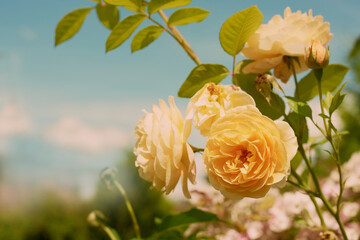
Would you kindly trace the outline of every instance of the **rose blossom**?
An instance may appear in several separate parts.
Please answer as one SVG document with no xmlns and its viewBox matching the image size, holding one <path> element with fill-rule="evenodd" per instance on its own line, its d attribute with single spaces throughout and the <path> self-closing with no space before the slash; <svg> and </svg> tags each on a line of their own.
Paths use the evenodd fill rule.
<svg viewBox="0 0 360 240">
<path fill-rule="evenodd" d="M 208 83 L 201 89 L 191 98 L 187 108 L 186 119 L 186 128 L 190 133 L 191 127 L 191 122 L 193 119 L 193 124 L 195 128 L 199 129 L 201 134 L 204 136 L 208 136 L 211 126 L 216 119 L 225 115 L 225 111 L 232 108 L 237 107 L 235 106 L 251 105 L 255 106 L 255 102 L 251 96 L 244 92 L 238 87 L 233 85 L 217 85 L 213 83 Z"/>
<path fill-rule="evenodd" d="M 183 192 L 186 197 L 190 199 L 187 183 L 188 178 L 194 185 L 195 179 L 195 169 L 194 154 L 190 146 L 185 140 L 190 136 L 184 133 L 184 120 L 179 110 L 174 103 L 174 98 L 170 95 L 169 100 L 169 108 L 163 100 L 159 100 L 160 106 L 153 105 L 152 109 L 152 113 L 147 113 L 143 118 L 139 120 L 136 126 L 136 135 L 137 141 L 134 150 L 134 152 L 137 157 L 135 164 L 139 169 L 139 175 L 144 179 L 151 182 L 153 187 L 168 194 L 173 190 L 181 175 Z"/>
<path fill-rule="evenodd" d="M 297 57 L 297 60 L 292 62 L 295 68 L 296 73 L 304 71 L 308 69 L 304 62 L 305 48 L 308 43 L 315 39 L 319 40 L 324 47 L 329 42 L 332 37 L 330 30 L 330 26 L 328 22 L 323 22 L 323 17 L 320 15 L 313 17 L 310 9 L 308 14 L 299 11 L 292 13 L 288 6 L 284 11 L 284 19 L 280 15 L 276 15 L 266 24 L 262 24 L 259 28 L 247 41 L 246 46 L 242 51 L 243 56 L 256 60 L 243 68 L 243 73 L 265 73 L 274 67 L 274 75 L 286 83 L 292 74 L 292 70 L 289 64 L 290 57 Z"/>
<path fill-rule="evenodd" d="M 203 156 L 210 182 L 213 187 L 217 189 L 226 197 L 236 200 L 245 197 L 259 198 L 264 196 L 273 184 L 283 185 L 285 182 L 290 170 L 290 161 L 296 153 L 298 147 L 296 138 L 292 129 L 285 121 L 274 121 L 260 113 L 256 107 L 248 105 L 231 109 L 226 112 L 225 116 L 221 117 L 213 123 Z"/>
</svg>

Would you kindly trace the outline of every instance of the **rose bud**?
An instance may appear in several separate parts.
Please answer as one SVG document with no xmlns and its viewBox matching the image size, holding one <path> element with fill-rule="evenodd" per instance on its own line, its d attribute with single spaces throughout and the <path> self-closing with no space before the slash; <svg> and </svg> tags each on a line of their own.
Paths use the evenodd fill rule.
<svg viewBox="0 0 360 240">
<path fill-rule="evenodd" d="M 310 45 L 306 48 L 306 52 L 304 60 L 305 60 L 305 63 L 309 68 L 314 69 L 323 68 L 327 66 L 329 62 L 329 52 L 327 48 L 323 46 L 321 42 L 318 40 L 313 40 Z"/>
</svg>

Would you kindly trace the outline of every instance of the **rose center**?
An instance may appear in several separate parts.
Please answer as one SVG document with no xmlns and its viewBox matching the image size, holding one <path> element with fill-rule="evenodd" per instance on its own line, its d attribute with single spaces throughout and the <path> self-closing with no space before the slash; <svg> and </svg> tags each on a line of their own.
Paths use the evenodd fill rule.
<svg viewBox="0 0 360 240">
<path fill-rule="evenodd" d="M 222 100 L 221 99 L 223 94 L 221 93 L 223 92 L 221 88 L 218 87 L 214 84 L 212 84 L 208 86 L 207 89 L 209 91 L 210 95 L 208 99 L 209 102 L 218 102 L 220 105 Z"/>
<path fill-rule="evenodd" d="M 246 149 L 242 149 L 235 152 L 236 154 L 235 159 L 228 160 L 226 163 L 228 171 L 231 172 L 236 172 L 240 171 L 241 173 L 246 174 L 249 168 L 249 163 L 250 165 L 249 158 L 251 158 L 253 155 L 254 154 Z"/>
</svg>

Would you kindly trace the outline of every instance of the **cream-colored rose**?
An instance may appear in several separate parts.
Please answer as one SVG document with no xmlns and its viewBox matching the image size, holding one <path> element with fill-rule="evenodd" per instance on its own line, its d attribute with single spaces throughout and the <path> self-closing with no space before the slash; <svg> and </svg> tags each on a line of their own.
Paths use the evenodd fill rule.
<svg viewBox="0 0 360 240">
<path fill-rule="evenodd" d="M 194 185 L 195 181 L 195 170 L 194 154 L 190 146 L 186 141 L 189 135 L 184 132 L 184 120 L 179 110 L 174 102 L 174 98 L 169 96 L 169 108 L 163 100 L 159 100 L 160 106 L 153 105 L 151 113 L 147 113 L 143 118 L 139 120 L 136 126 L 136 135 L 137 141 L 134 150 L 134 152 L 137 157 L 135 164 L 139 169 L 139 173 L 142 178 L 151 182 L 153 187 L 168 194 L 175 188 L 181 175 L 183 193 L 188 198 L 190 198 L 187 184 L 188 178 Z"/>
<path fill-rule="evenodd" d="M 203 136 L 207 136 L 214 121 L 220 117 L 224 116 L 226 110 L 236 107 L 236 106 L 251 105 L 255 106 L 255 102 L 251 96 L 244 92 L 238 87 L 233 85 L 217 85 L 213 83 L 208 83 L 201 89 L 191 98 L 187 107 L 186 116 L 186 131 L 190 133 L 192 120 L 194 127 L 200 130 L 200 132 Z"/>
<path fill-rule="evenodd" d="M 284 19 L 280 15 L 276 15 L 266 24 L 262 24 L 259 28 L 247 41 L 246 46 L 241 53 L 246 57 L 256 60 L 243 68 L 243 73 L 265 73 L 274 67 L 274 75 L 286 83 L 292 74 L 292 70 L 289 66 L 289 62 L 292 61 L 295 68 L 296 73 L 304 71 L 308 69 L 304 62 L 305 49 L 306 45 L 314 39 L 318 39 L 324 46 L 329 42 L 333 35 L 330 32 L 330 26 L 328 22 L 324 22 L 321 15 L 313 17 L 310 9 L 309 14 L 299 11 L 292 13 L 288 6 L 284 12 Z M 296 57 L 298 61 L 292 60 L 288 57 Z"/>
<path fill-rule="evenodd" d="M 261 114 L 257 108 L 253 106 L 248 105 L 234 108 L 226 112 L 224 116 L 215 121 L 212 126 L 203 156 L 210 182 L 213 187 L 217 189 L 226 197 L 236 200 L 245 197 L 259 198 L 264 196 L 269 190 L 272 185 L 283 186 L 290 171 L 290 162 L 296 153 L 298 145 L 295 135 L 291 127 L 285 121 L 274 121 Z"/>
</svg>

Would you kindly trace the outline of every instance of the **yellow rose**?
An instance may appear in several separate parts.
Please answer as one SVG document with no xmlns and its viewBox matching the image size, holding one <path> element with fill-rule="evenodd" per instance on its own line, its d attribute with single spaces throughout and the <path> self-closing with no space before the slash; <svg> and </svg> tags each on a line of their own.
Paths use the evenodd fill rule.
<svg viewBox="0 0 360 240">
<path fill-rule="evenodd" d="M 204 87 L 197 92 L 191 99 L 187 107 L 186 116 L 186 131 L 190 133 L 192 120 L 195 128 L 199 129 L 201 134 L 204 136 L 208 136 L 211 126 L 215 120 L 225 115 L 225 111 L 232 108 L 237 107 L 235 106 L 251 105 L 255 106 L 255 102 L 251 96 L 241 90 L 240 88 L 233 85 L 217 85 L 213 83 L 206 83 Z"/>
<path fill-rule="evenodd" d="M 285 121 L 274 121 L 261 114 L 257 108 L 249 105 L 234 108 L 226 112 L 225 116 L 221 117 L 213 123 L 203 156 L 204 161 L 211 185 L 222 193 L 226 197 L 236 200 L 245 197 L 259 198 L 264 196 L 269 190 L 272 185 L 283 186 L 290 171 L 290 162 L 296 153 L 298 147 L 296 138 L 292 129 Z"/>
<path fill-rule="evenodd" d="M 289 57 L 297 57 L 298 61 L 293 61 L 296 73 L 304 71 L 308 69 L 304 62 L 305 49 L 306 45 L 314 39 L 318 39 L 324 47 L 330 41 L 333 35 L 330 32 L 330 24 L 327 22 L 323 22 L 323 17 L 320 15 L 313 17 L 311 9 L 308 14 L 298 11 L 293 14 L 288 6 L 284 12 L 284 19 L 280 15 L 276 15 L 266 24 L 262 24 L 259 28 L 247 41 L 246 46 L 242 51 L 243 56 L 256 60 L 243 68 L 243 73 L 265 73 L 274 67 L 274 75 L 286 83 L 292 74 L 292 70 L 289 66 Z"/>
<path fill-rule="evenodd" d="M 194 154 L 190 146 L 186 141 L 189 135 L 184 133 L 184 120 L 179 110 L 174 102 L 174 98 L 169 96 L 169 108 L 163 100 L 159 100 L 160 106 L 153 105 L 152 109 L 152 113 L 147 113 L 143 118 L 139 120 L 136 126 L 136 135 L 137 141 L 134 150 L 134 152 L 137 157 L 135 164 L 139 169 L 139 175 L 144 179 L 151 182 L 153 187 L 168 194 L 175 188 L 181 175 L 183 194 L 190 199 L 187 183 L 188 178 L 194 185 L 195 181 L 195 170 Z"/>
</svg>

